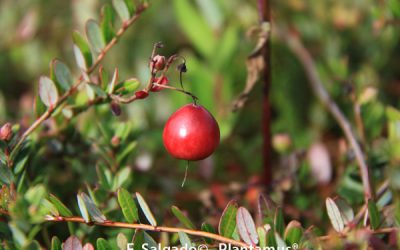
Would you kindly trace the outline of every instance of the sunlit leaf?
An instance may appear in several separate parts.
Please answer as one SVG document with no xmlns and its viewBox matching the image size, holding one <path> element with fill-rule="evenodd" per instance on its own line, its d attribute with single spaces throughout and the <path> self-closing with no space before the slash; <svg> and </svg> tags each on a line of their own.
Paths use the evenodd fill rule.
<svg viewBox="0 0 400 250">
<path fill-rule="evenodd" d="M 106 218 L 97 207 L 93 201 L 87 194 L 83 192 L 79 195 L 81 196 L 89 214 L 92 219 L 97 222 L 103 223 L 106 219 Z"/>
<path fill-rule="evenodd" d="M 342 232 L 344 229 L 344 222 L 339 210 L 339 209 L 336 204 L 331 198 L 327 198 L 326 201 L 326 205 L 328 216 L 334 229 L 338 232 Z"/>
<path fill-rule="evenodd" d="M 105 41 L 102 32 L 98 23 L 94 20 L 91 19 L 87 21 L 86 26 L 86 34 L 89 42 L 94 52 L 99 53 L 100 53 L 105 46 Z"/>
<path fill-rule="evenodd" d="M 126 190 L 122 188 L 121 187 L 118 191 L 118 201 L 121 208 L 124 216 L 127 222 L 132 223 L 133 223 L 139 220 L 138 214 L 138 210 L 134 201 L 130 193 Z"/>
<path fill-rule="evenodd" d="M 142 196 L 137 192 L 136 191 L 136 196 L 139 204 L 141 208 L 141 209 L 146 217 L 148 221 L 149 221 L 152 226 L 157 226 L 157 223 L 148 205 Z"/>
<path fill-rule="evenodd" d="M 78 66 L 82 71 L 86 71 L 87 69 L 87 65 L 83 54 L 79 47 L 74 44 L 73 47 L 73 49 L 75 57 L 76 62 Z"/>
<path fill-rule="evenodd" d="M 88 243 L 87 243 L 83 246 L 83 250 L 95 250 L 94 246 L 92 244 Z"/>
<path fill-rule="evenodd" d="M 179 232 L 178 233 L 181 245 L 184 249 L 190 249 L 194 248 L 194 246 L 191 241 L 188 235 L 185 233 L 181 231 Z"/>
<path fill-rule="evenodd" d="M 262 227 L 258 227 L 257 230 L 257 232 L 259 240 L 259 246 L 264 249 L 267 245 L 267 234 L 266 230 Z"/>
<path fill-rule="evenodd" d="M 117 245 L 120 250 L 126 250 L 127 248 L 128 241 L 126 237 L 123 233 L 118 233 L 116 240 L 117 241 Z"/>
<path fill-rule="evenodd" d="M 172 206 L 171 209 L 172 212 L 184 226 L 190 229 L 195 229 L 195 227 L 192 222 L 191 222 L 189 218 L 187 218 L 179 208 L 175 206 Z"/>
<path fill-rule="evenodd" d="M 334 201 L 338 207 L 344 221 L 345 225 L 347 225 L 353 221 L 354 217 L 354 212 L 352 208 L 345 200 L 340 198 L 336 198 Z"/>
<path fill-rule="evenodd" d="M 249 212 L 246 208 L 242 207 L 239 207 L 237 211 L 236 221 L 237 225 L 238 232 L 243 241 L 250 245 L 256 246 L 258 243 L 258 236 L 255 225 L 254 221 L 251 216 Z"/>
<path fill-rule="evenodd" d="M 77 46 L 81 52 L 80 54 L 82 55 L 83 60 L 85 67 L 81 67 L 82 63 L 78 63 L 79 67 L 85 69 L 88 67 L 90 67 L 92 64 L 93 59 L 92 58 L 92 54 L 90 50 L 90 48 L 86 40 L 85 39 L 79 32 L 75 31 L 74 31 L 72 36 L 75 46 Z"/>
<path fill-rule="evenodd" d="M 237 201 L 231 200 L 227 205 L 224 210 L 220 219 L 218 228 L 219 234 L 225 237 L 231 238 L 236 226 L 236 217 L 238 206 L 236 202 Z"/>
<path fill-rule="evenodd" d="M 124 95 L 132 93 L 138 88 L 140 84 L 137 78 L 131 78 L 117 84 L 116 87 L 115 93 L 118 94 Z"/>
<path fill-rule="evenodd" d="M 53 204 L 60 214 L 60 215 L 68 217 L 73 215 L 71 211 L 55 196 L 52 194 L 50 194 L 48 198 L 51 203 Z"/>
<path fill-rule="evenodd" d="M 110 94 L 112 94 L 114 91 L 115 86 L 118 79 L 118 69 L 117 67 L 114 71 L 113 76 L 108 86 L 108 88 L 107 92 Z"/>
<path fill-rule="evenodd" d="M 90 221 L 89 216 L 89 214 L 84 201 L 82 197 L 78 193 L 77 197 L 78 205 L 80 212 L 82 216 L 85 221 L 85 222 L 89 222 Z"/>
<path fill-rule="evenodd" d="M 58 92 L 56 87 L 53 81 L 49 78 L 45 76 L 41 76 L 39 80 L 39 95 L 43 103 L 49 108 L 54 108 L 54 106 L 58 100 Z"/>
</svg>

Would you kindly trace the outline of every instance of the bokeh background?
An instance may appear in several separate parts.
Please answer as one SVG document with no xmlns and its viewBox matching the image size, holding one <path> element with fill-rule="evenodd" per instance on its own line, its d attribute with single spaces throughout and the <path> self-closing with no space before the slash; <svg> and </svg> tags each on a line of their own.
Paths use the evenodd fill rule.
<svg viewBox="0 0 400 250">
<path fill-rule="evenodd" d="M 96 170 L 109 169 L 111 176 L 118 176 L 116 187 L 123 186 L 132 192 L 138 191 L 147 196 L 158 218 L 166 223 L 170 220 L 169 207 L 174 204 L 185 209 L 195 221 L 213 220 L 230 199 L 235 198 L 253 209 L 258 194 L 266 188 L 258 184 L 263 173 L 262 156 L 262 84 L 258 83 L 251 93 L 245 107 L 235 113 L 231 111 L 233 102 L 245 87 L 246 77 L 246 59 L 257 43 L 257 37 L 250 35 L 252 29 L 259 24 L 257 1 L 231 0 L 203 0 L 191 1 L 176 0 L 172 1 L 150 1 L 151 6 L 110 52 L 102 64 L 110 74 L 117 66 L 121 80 L 137 76 L 143 87 L 149 77 L 148 60 L 154 43 L 160 41 L 165 45 L 158 53 L 168 56 L 177 53 L 186 58 L 188 71 L 184 76 L 184 87 L 199 97 L 200 101 L 218 120 L 221 131 L 221 145 L 213 156 L 203 161 L 190 163 L 187 182 L 182 189 L 181 184 L 187 163 L 170 158 L 162 146 L 162 127 L 173 111 L 190 101 L 189 97 L 173 91 L 163 90 L 147 99 L 123 106 L 122 116 L 113 116 L 108 105 L 97 106 L 67 122 L 61 114 L 45 123 L 33 136 L 32 152 L 26 162 L 26 174 L 30 184 L 39 186 L 56 195 L 77 212 L 76 193 L 89 187 L 102 195 Z M 325 87 L 352 123 L 367 157 L 376 186 L 387 178 L 392 186 L 390 200 L 397 199 L 397 190 L 400 186 L 399 153 L 399 128 L 400 64 L 398 59 L 400 55 L 400 4 L 397 0 L 375 1 L 371 0 L 337 1 L 290 0 L 286 1 L 272 1 L 273 28 L 291 30 L 302 40 L 314 58 Z M 272 61 L 271 67 L 272 81 L 270 96 L 272 107 L 271 125 L 274 144 L 272 159 L 274 178 L 273 186 L 269 189 L 271 197 L 285 208 L 288 217 L 300 220 L 305 226 L 314 225 L 324 233 L 329 230 L 329 223 L 323 206 L 325 197 L 339 195 L 356 207 L 363 202 L 363 191 L 354 157 L 339 126 L 312 93 L 302 66 L 289 50 L 286 42 L 273 36 L 271 45 Z M 62 59 L 78 77 L 79 73 L 74 60 L 71 35 L 74 30 L 83 32 L 87 19 L 100 19 L 100 6 L 111 1 L 97 0 L 48 1 L 44 0 L 1 0 L 0 8 L 0 122 L 19 123 L 24 129 L 35 120 L 33 105 L 40 75 L 49 75 L 49 64 L 53 58 Z M 69 233 L 59 225 L 50 225 L 48 230 L 64 237 Z M 171 85 L 179 86 L 179 73 L 173 70 L 168 73 Z M 90 229 L 85 227 L 78 230 L 82 236 L 90 230 L 101 230 L 95 235 L 112 234 L 111 230 Z M 117 148 L 110 142 L 114 136 L 121 138 L 121 143 Z M 388 127 L 393 125 L 397 132 L 391 137 Z M 103 204 L 113 214 L 113 205 Z M 362 129 L 356 124 L 359 117 L 362 121 Z"/>
</svg>

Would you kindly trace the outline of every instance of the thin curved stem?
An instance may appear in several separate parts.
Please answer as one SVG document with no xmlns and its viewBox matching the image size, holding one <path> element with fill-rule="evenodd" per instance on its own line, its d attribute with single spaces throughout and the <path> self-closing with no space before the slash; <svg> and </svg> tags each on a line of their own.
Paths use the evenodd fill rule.
<svg viewBox="0 0 400 250">
<path fill-rule="evenodd" d="M 246 248 L 250 248 L 250 246 L 243 242 L 224 237 L 217 234 L 202 231 L 183 228 L 179 228 L 162 226 L 155 226 L 144 224 L 134 224 L 122 222 L 106 221 L 102 222 L 91 222 L 87 223 L 83 218 L 79 217 L 63 217 L 59 216 L 55 217 L 50 216 L 46 218 L 46 221 L 53 222 L 72 222 L 90 225 L 95 225 L 107 227 L 128 228 L 133 229 L 137 229 L 149 231 L 160 232 L 174 233 L 183 232 L 190 235 L 204 237 L 235 246 L 240 247 Z"/>
<path fill-rule="evenodd" d="M 193 100 L 196 105 L 197 103 L 198 97 L 189 92 L 182 89 L 180 89 L 172 86 L 157 84 L 159 83 L 153 83 L 153 85 L 159 87 L 163 88 L 177 91 L 185 94 L 191 97 L 192 97 Z"/>
<path fill-rule="evenodd" d="M 334 102 L 325 88 L 319 76 L 315 63 L 313 59 L 308 51 L 297 37 L 288 33 L 277 33 L 281 40 L 286 41 L 289 48 L 301 63 L 309 80 L 311 87 L 315 94 L 323 104 L 328 109 L 343 131 L 348 141 L 354 152 L 356 160 L 358 164 L 363 185 L 365 202 L 366 202 L 374 196 L 373 190 L 371 186 L 369 172 L 363 152 L 357 140 L 350 123 L 340 109 L 338 105 Z"/>
<path fill-rule="evenodd" d="M 37 119 L 21 136 L 12 151 L 11 154 L 18 151 L 22 144 L 30 134 L 46 120 L 51 116 L 56 109 L 78 90 L 78 88 L 83 81 L 83 75 L 82 73 L 74 85 L 58 99 L 53 108 L 50 108 Z M 126 31 L 133 23 L 137 21 L 143 11 L 149 7 L 146 3 L 139 6 L 138 7 L 135 14 L 128 20 L 123 23 L 121 28 L 117 31 L 116 35 L 104 48 L 98 56 L 94 63 L 91 66 L 85 73 L 90 75 L 96 68 L 104 58 L 108 52 L 118 41 L 118 40 Z"/>
</svg>

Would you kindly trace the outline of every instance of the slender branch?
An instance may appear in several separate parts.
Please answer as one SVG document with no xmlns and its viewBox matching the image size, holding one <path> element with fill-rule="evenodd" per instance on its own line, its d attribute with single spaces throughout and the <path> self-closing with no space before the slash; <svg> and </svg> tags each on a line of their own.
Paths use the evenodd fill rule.
<svg viewBox="0 0 400 250">
<path fill-rule="evenodd" d="M 174 233 L 182 232 L 186 233 L 190 235 L 204 237 L 225 243 L 240 247 L 246 248 L 250 248 L 250 246 L 243 242 L 224 237 L 217 234 L 195 230 L 188 229 L 184 228 L 178 228 L 162 226 L 155 226 L 144 224 L 134 224 L 121 222 L 105 221 L 103 223 L 97 222 L 85 222 L 84 218 L 78 217 L 64 217 L 58 216 L 56 217 L 48 216 L 45 221 L 54 222 L 71 222 L 84 224 L 91 225 L 95 225 L 107 227 L 127 228 L 134 229 L 139 229 L 149 231 L 161 232 Z"/>
<path fill-rule="evenodd" d="M 338 123 L 342 129 L 354 152 L 359 168 L 363 185 L 364 191 L 365 203 L 368 199 L 373 198 L 373 190 L 370 183 L 369 172 L 364 155 L 353 131 L 350 123 L 338 106 L 331 98 L 325 88 L 318 74 L 315 63 L 310 54 L 301 42 L 295 35 L 279 33 L 278 34 L 282 41 L 286 41 L 290 49 L 296 56 L 303 66 L 312 88 L 315 94 L 327 108 Z"/>
<path fill-rule="evenodd" d="M 22 135 L 19 140 L 16 144 L 12 152 L 17 152 L 22 144 L 31 133 L 53 114 L 54 111 L 64 102 L 78 90 L 78 88 L 83 81 L 83 74 L 81 74 L 75 84 L 66 92 L 60 97 L 54 105 L 54 107 L 50 108 L 37 119 Z M 140 16 L 143 11 L 148 8 L 148 4 L 141 4 L 137 9 L 135 14 L 128 20 L 123 23 L 121 28 L 117 31 L 116 35 L 104 48 L 98 56 L 94 63 L 91 66 L 85 73 L 90 75 L 96 68 L 104 58 L 108 52 L 118 41 L 118 40 L 125 32 Z"/>
</svg>

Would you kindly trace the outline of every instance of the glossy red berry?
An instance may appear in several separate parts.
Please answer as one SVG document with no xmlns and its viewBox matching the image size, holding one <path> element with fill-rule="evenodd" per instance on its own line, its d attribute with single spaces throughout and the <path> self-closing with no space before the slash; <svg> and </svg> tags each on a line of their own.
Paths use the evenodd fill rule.
<svg viewBox="0 0 400 250">
<path fill-rule="evenodd" d="M 163 135 L 163 140 L 166 150 L 175 158 L 194 161 L 201 160 L 211 155 L 217 147 L 220 141 L 220 133 L 218 124 L 212 115 L 202 106 L 193 104 L 187 104 L 176 111 L 168 120 L 164 128 Z"/>
</svg>

